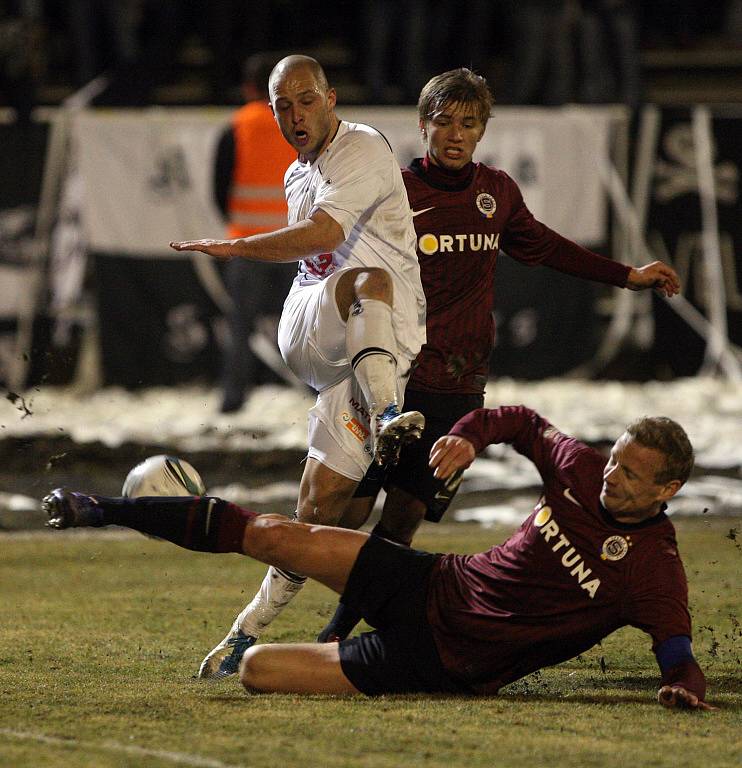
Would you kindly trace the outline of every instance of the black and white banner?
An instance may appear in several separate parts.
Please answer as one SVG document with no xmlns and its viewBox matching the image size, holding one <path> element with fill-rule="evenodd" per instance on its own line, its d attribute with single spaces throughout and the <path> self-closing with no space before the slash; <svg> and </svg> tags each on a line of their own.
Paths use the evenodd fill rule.
<svg viewBox="0 0 742 768">
<path fill-rule="evenodd" d="M 230 114 L 224 110 L 155 110 L 147 112 L 116 111 L 99 113 L 82 113 L 76 117 L 74 130 L 79 152 L 79 165 L 84 181 L 84 224 L 91 251 L 98 253 L 126 253 L 146 257 L 165 257 L 173 255 L 166 246 L 170 240 L 218 236 L 224 231 L 210 191 L 214 145 Z M 606 197 L 595 170 L 597 158 L 608 156 L 612 128 L 626 118 L 622 109 L 597 107 L 554 109 L 498 109 L 477 149 L 475 159 L 506 169 L 520 184 L 527 204 L 537 218 L 572 240 L 588 245 L 606 241 Z M 339 109 L 341 117 L 374 125 L 386 136 L 402 166 L 423 153 L 415 108 L 357 108 Z"/>
<path fill-rule="evenodd" d="M 78 166 L 83 182 L 83 223 L 89 250 L 94 253 L 124 254 L 146 258 L 179 257 L 168 246 L 169 241 L 223 236 L 224 226 L 216 209 L 211 186 L 214 150 L 220 132 L 227 123 L 229 113 L 222 110 L 213 113 L 200 110 L 154 110 L 142 112 L 125 111 L 87 112 L 77 115 L 74 125 L 74 136 L 78 153 Z"/>
<path fill-rule="evenodd" d="M 82 224 L 93 267 L 103 383 L 130 387 L 174 384 L 192 380 L 213 381 L 219 376 L 223 324 L 217 304 L 224 289 L 216 267 L 208 257 L 191 257 L 176 253 L 167 245 L 171 240 L 223 236 L 224 227 L 214 203 L 211 182 L 215 144 L 229 117 L 227 111 L 179 110 L 154 110 L 146 112 L 119 111 L 99 113 L 82 113 L 75 118 L 74 133 L 82 191 Z"/>
<path fill-rule="evenodd" d="M 94 259 L 104 381 L 132 386 L 173 382 L 186 377 L 214 378 L 219 350 L 214 330 L 221 286 L 214 267 L 198 269 L 168 248 L 168 241 L 222 236 L 224 227 L 213 200 L 212 173 L 215 145 L 231 114 L 228 110 L 140 110 L 128 111 L 83 112 L 74 117 L 73 132 L 82 192 L 81 217 L 85 240 Z M 595 170 L 597 157 L 608 156 L 612 129 L 626 117 L 622 109 L 608 108 L 551 110 L 499 108 L 477 150 L 476 159 L 501 167 L 516 179 L 533 214 L 567 237 L 588 245 L 606 241 L 607 202 Z M 518 314 L 514 361 L 518 361 L 523 341 L 531 332 L 524 317 L 537 314 L 527 368 L 535 375 L 571 368 L 569 362 L 536 364 L 540 352 L 554 349 L 551 336 L 544 336 L 548 324 L 538 288 L 542 281 L 533 273 L 525 283 L 517 276 L 518 291 L 506 290 L 510 274 L 502 274 L 503 295 L 518 294 L 522 304 L 512 310 Z M 373 125 L 386 136 L 402 166 L 423 152 L 415 108 L 340 108 L 340 117 Z M 574 297 L 571 289 L 554 310 L 564 315 L 568 294 L 579 307 L 591 306 L 589 291 Z M 278 310 L 283 297 L 276 297 Z M 586 327 L 576 318 L 577 328 Z"/>
<path fill-rule="evenodd" d="M 103 383 L 121 385 L 132 389 L 144 386 L 172 385 L 187 381 L 212 382 L 219 376 L 223 328 L 220 314 L 200 284 L 189 259 L 146 259 L 98 253 L 93 259 L 95 290 L 98 303 L 98 319 Z"/>
<path fill-rule="evenodd" d="M 42 122 L 23 126 L 0 123 L 0 211 L 0 383 L 7 385 L 19 354 L 26 354 L 33 368 L 38 368 L 39 359 L 43 353 L 43 344 L 37 332 L 31 340 L 31 349 L 19 350 L 17 346 L 19 316 L 33 314 L 38 284 L 32 277 L 36 263 L 35 243 L 34 239 L 38 206 L 46 152 L 48 125 Z M 44 322 L 40 321 L 36 323 L 38 331 Z"/>
<path fill-rule="evenodd" d="M 663 109 L 658 148 L 653 177 L 647 229 L 647 243 L 656 257 L 673 264 L 680 276 L 685 297 L 708 318 L 713 307 L 724 301 L 726 305 L 727 328 L 730 341 L 742 346 L 742 220 L 739 214 L 740 188 L 740 169 L 742 165 L 742 110 L 721 109 L 712 114 L 712 169 L 718 221 L 719 251 L 725 296 L 721 298 L 711 290 L 704 255 L 703 226 L 692 116 L 692 109 Z M 666 376 L 693 376 L 702 365 L 706 351 L 706 340 L 691 330 L 685 322 L 663 302 L 655 300 L 655 340 L 653 359 L 658 374 Z"/>
<path fill-rule="evenodd" d="M 627 112 L 621 107 L 530 108 L 497 107 L 477 148 L 473 159 L 505 170 L 517 181 L 529 208 L 537 218 L 566 237 L 588 247 L 605 242 L 607 233 L 607 198 L 596 170 L 598 159 L 609 156 L 614 129 L 627 123 Z M 343 118 L 372 125 L 382 132 L 390 143 L 402 166 L 424 152 L 419 130 L 417 113 L 414 108 L 338 108 Z"/>
</svg>

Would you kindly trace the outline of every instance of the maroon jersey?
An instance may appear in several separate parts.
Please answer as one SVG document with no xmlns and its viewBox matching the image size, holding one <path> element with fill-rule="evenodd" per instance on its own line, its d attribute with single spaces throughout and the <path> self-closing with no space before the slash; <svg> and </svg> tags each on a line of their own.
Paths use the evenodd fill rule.
<svg viewBox="0 0 742 768">
<path fill-rule="evenodd" d="M 535 219 L 526 206 L 516 182 L 504 172 L 481 164 L 470 164 L 459 172 L 447 172 L 430 163 L 427 158 L 415 161 L 402 172 L 414 218 L 422 282 L 427 301 L 427 343 L 423 345 L 408 385 L 411 389 L 447 393 L 476 394 L 484 392 L 494 338 L 494 277 L 497 254 L 501 248 L 512 258 L 529 265 L 542 264 L 569 274 L 621 287 L 625 287 L 630 268 L 597 255 L 564 238 Z"/>
<path fill-rule="evenodd" d="M 490 443 L 508 443 L 536 464 L 544 483 L 543 495 L 535 509 L 514 535 L 501 545 L 475 555 L 443 555 L 432 573 L 428 603 L 428 616 L 442 662 L 448 671 L 480 693 L 493 693 L 506 684 L 540 668 L 572 658 L 622 626 L 631 625 L 651 634 L 654 648 L 672 636 L 692 634 L 687 604 L 687 585 L 673 526 L 664 513 L 637 524 L 623 524 L 614 520 L 599 502 L 605 458 L 599 452 L 560 432 L 538 414 L 520 405 L 491 410 L 481 409 L 466 415 L 451 432 L 468 438 L 479 451 Z M 705 684 L 697 683 L 699 697 L 703 697 Z"/>
</svg>

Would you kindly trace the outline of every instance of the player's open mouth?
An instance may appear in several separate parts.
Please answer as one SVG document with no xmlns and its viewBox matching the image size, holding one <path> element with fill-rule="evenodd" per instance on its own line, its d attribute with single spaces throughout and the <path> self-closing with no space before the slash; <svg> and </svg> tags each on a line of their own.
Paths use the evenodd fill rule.
<svg viewBox="0 0 742 768">
<path fill-rule="evenodd" d="M 304 130 L 298 130 L 294 133 L 297 143 L 302 145 L 306 143 L 308 139 L 308 133 Z"/>
</svg>

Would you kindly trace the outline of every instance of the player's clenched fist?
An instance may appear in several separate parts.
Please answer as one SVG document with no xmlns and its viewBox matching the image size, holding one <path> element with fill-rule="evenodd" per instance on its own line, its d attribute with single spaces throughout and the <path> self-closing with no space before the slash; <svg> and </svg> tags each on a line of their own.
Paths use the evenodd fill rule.
<svg viewBox="0 0 742 768">
<path fill-rule="evenodd" d="M 437 440 L 431 450 L 429 465 L 434 469 L 434 476 L 439 479 L 447 479 L 457 471 L 468 467 L 477 455 L 472 443 L 465 438 L 453 435 L 445 435 Z"/>
</svg>

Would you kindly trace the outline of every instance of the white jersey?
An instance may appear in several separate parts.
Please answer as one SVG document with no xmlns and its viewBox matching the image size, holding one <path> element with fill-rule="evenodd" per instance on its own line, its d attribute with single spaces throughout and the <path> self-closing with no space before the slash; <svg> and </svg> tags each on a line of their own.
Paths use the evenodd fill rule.
<svg viewBox="0 0 742 768">
<path fill-rule="evenodd" d="M 416 238 L 409 204 L 400 169 L 388 144 L 381 134 L 369 126 L 341 121 L 334 139 L 313 163 L 296 161 L 286 170 L 285 181 L 289 225 L 308 218 L 319 208 L 329 215 L 343 228 L 345 240 L 335 251 L 300 261 L 292 291 L 321 281 L 341 268 L 376 267 L 385 269 L 391 276 L 394 288 L 393 323 L 398 345 L 407 358 L 413 359 L 425 340 L 425 303 L 416 251 Z"/>
</svg>

